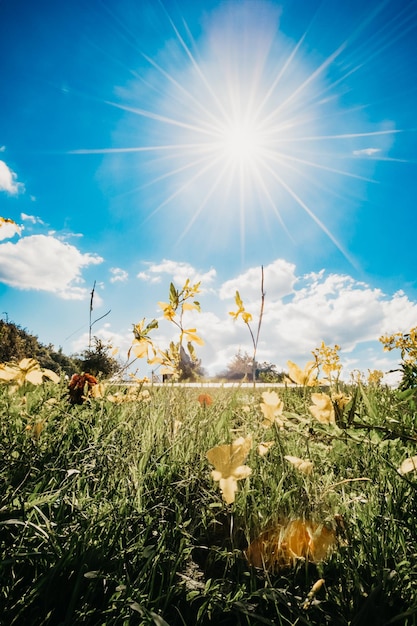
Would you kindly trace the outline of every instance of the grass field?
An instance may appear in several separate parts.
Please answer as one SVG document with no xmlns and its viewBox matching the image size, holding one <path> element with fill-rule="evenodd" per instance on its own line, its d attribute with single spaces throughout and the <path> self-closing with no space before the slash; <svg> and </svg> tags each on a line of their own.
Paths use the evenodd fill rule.
<svg viewBox="0 0 417 626">
<path fill-rule="evenodd" d="M 0 386 L 0 623 L 4 625 L 204 625 L 334 625 L 417 624 L 417 479 L 414 472 L 400 473 L 397 469 L 405 459 L 417 454 L 416 396 L 382 387 L 360 386 L 345 389 L 351 400 L 337 416 L 337 424 L 319 422 L 311 413 L 311 389 L 285 387 L 276 391 L 285 406 L 279 418 L 266 421 L 261 408 L 263 388 L 206 389 L 150 386 L 134 400 L 116 403 L 104 398 L 91 399 L 78 406 L 69 403 L 66 383 L 46 383 L 10 394 L 6 385 Z M 246 437 L 248 450 L 243 461 L 252 473 L 236 481 L 235 501 L 227 504 L 216 480 L 206 451 Z M 284 531 L 294 519 L 303 530 L 294 543 Z M 211 403 L 197 400 L 201 392 L 210 394 Z M 299 458 L 296 465 L 285 457 Z"/>
</svg>

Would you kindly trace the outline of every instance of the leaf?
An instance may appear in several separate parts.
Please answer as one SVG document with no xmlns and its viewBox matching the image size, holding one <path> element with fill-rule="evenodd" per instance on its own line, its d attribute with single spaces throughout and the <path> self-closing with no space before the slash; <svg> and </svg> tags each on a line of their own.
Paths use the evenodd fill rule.
<svg viewBox="0 0 417 626">
<path fill-rule="evenodd" d="M 178 307 L 179 301 L 179 294 L 175 287 L 173 283 L 171 281 L 170 286 L 169 297 L 171 306 L 175 309 Z"/>
</svg>

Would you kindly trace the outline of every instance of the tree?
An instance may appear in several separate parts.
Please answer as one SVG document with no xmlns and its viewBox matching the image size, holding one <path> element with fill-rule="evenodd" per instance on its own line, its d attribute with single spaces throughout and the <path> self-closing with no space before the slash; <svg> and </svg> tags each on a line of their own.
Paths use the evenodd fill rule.
<svg viewBox="0 0 417 626">
<path fill-rule="evenodd" d="M 225 378 L 228 380 L 241 380 L 246 377 L 246 378 L 250 378 L 252 376 L 253 366 L 253 359 L 247 352 L 243 352 L 243 354 L 239 348 L 239 352 L 235 355 L 228 365 L 226 370 L 221 373 L 219 377 Z"/>
<path fill-rule="evenodd" d="M 77 367 L 74 359 L 63 354 L 61 347 L 57 352 L 52 344 L 44 345 L 38 341 L 38 338 L 22 328 L 18 325 L 12 322 L 0 320 L 0 363 L 11 362 L 18 362 L 24 358 L 32 358 L 36 359 L 42 368 L 50 369 L 58 374 L 64 373 L 71 377 Z"/>
<path fill-rule="evenodd" d="M 256 371 L 256 379 L 262 382 L 268 383 L 281 382 L 285 379 L 285 372 L 278 372 L 275 365 L 271 363 L 265 361 L 265 362 L 257 364 Z"/>
<path fill-rule="evenodd" d="M 112 347 L 110 343 L 106 342 L 95 336 L 92 338 L 90 347 L 83 351 L 79 356 L 75 356 L 74 359 L 77 365 L 78 371 L 86 372 L 95 376 L 101 376 L 107 378 L 116 373 L 120 368 L 119 362 L 110 354 Z"/>
</svg>

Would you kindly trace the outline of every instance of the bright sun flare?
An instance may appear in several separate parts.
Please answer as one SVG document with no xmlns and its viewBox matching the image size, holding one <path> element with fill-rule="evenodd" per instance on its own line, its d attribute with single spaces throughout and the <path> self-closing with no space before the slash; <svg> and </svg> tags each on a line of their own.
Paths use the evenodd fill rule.
<svg viewBox="0 0 417 626">
<path fill-rule="evenodd" d="M 373 166 L 369 155 L 381 153 L 385 136 L 399 131 L 375 126 L 370 130 L 358 107 L 344 110 L 340 102 L 338 87 L 350 76 L 349 66 L 344 75 L 339 73 L 340 59 L 347 49 L 345 41 L 326 58 L 312 61 L 303 51 L 304 34 L 298 43 L 292 43 L 277 30 L 279 16 L 271 5 L 258 2 L 254 16 L 254 5 L 243 3 L 218 13 L 198 46 L 186 27 L 184 37 L 168 16 L 175 39 L 167 47 L 167 56 L 160 55 L 157 61 L 144 55 L 151 76 L 148 102 L 142 98 L 137 106 L 124 101 L 107 103 L 137 116 L 141 143 L 138 147 L 77 151 L 109 153 L 138 153 L 142 155 L 141 166 L 152 172 L 146 185 L 165 194 L 150 211 L 148 219 L 168 206 L 184 211 L 188 222 L 180 237 L 185 235 L 203 213 L 211 218 L 234 216 L 234 221 L 240 220 L 241 247 L 250 216 L 252 221 L 270 223 L 270 215 L 288 232 L 285 220 L 301 213 L 323 231 L 345 257 L 349 256 L 324 222 L 324 217 L 339 207 L 349 181 L 372 183 Z M 176 48 L 175 62 L 171 59 L 174 44 Z"/>
<path fill-rule="evenodd" d="M 221 142 L 225 157 L 233 162 L 243 162 L 246 164 L 253 164 L 256 159 L 262 144 L 261 134 L 252 122 L 236 121 L 225 129 Z"/>
</svg>

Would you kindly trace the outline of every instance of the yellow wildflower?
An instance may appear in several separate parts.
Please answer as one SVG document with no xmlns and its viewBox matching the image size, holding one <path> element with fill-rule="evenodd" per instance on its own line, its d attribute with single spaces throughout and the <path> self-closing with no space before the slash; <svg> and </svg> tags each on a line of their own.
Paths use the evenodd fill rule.
<svg viewBox="0 0 417 626">
<path fill-rule="evenodd" d="M 233 503 L 235 499 L 235 494 L 237 490 L 237 481 L 247 477 L 251 474 L 251 468 L 245 465 L 243 465 L 252 446 L 252 438 L 249 434 L 246 438 L 240 437 L 230 444 L 222 445 L 212 448 L 206 452 L 206 456 L 209 461 L 215 468 L 211 473 L 212 477 L 215 481 L 219 481 L 223 499 L 227 504 Z"/>
<path fill-rule="evenodd" d="M 263 401 L 260 405 L 263 414 L 265 419 L 262 423 L 265 428 L 272 426 L 275 421 L 280 428 L 284 424 L 280 417 L 283 412 L 284 406 L 283 402 L 275 391 L 267 391 L 262 393 L 262 397 Z"/>
<path fill-rule="evenodd" d="M 162 302 L 158 302 L 159 307 L 162 309 L 164 318 L 170 321 L 172 321 L 176 315 L 176 312 L 171 304 L 169 303 Z"/>
<path fill-rule="evenodd" d="M 319 422 L 324 423 L 335 423 L 335 414 L 333 404 L 331 398 L 327 394 L 323 393 L 314 393 L 310 396 L 313 403 L 309 408 L 309 409 L 312 414 Z"/>
<path fill-rule="evenodd" d="M 313 462 L 307 459 L 301 459 L 301 458 L 289 455 L 283 457 L 288 461 L 297 469 L 301 472 L 308 475 L 312 473 L 314 467 Z"/>
<path fill-rule="evenodd" d="M 291 361 L 287 361 L 289 375 L 290 381 L 300 385 L 307 386 L 315 386 L 317 383 L 317 366 L 315 361 L 311 361 L 306 364 L 303 370 L 297 365 Z"/>
<path fill-rule="evenodd" d="M 268 453 L 271 448 L 275 443 L 274 441 L 270 441 L 266 442 L 262 442 L 259 444 L 257 449 L 260 456 L 264 456 Z"/>
<path fill-rule="evenodd" d="M 36 385 L 42 384 L 45 377 L 56 383 L 60 380 L 59 376 L 54 372 L 48 369 L 41 368 L 37 360 L 32 358 L 23 358 L 18 364 L 12 363 L 8 363 L 0 365 L 0 381 L 11 383 L 17 387 L 21 386 L 26 382 Z"/>
<path fill-rule="evenodd" d="M 403 475 L 417 470 L 417 455 L 414 456 L 406 459 L 405 459 L 397 470 L 401 475 Z"/>
<path fill-rule="evenodd" d="M 191 342 L 197 343 L 199 345 L 204 345 L 204 340 L 199 337 L 196 333 L 196 329 L 192 329 L 185 329 L 182 331 L 182 335 L 186 335 L 187 340 Z"/>
</svg>

